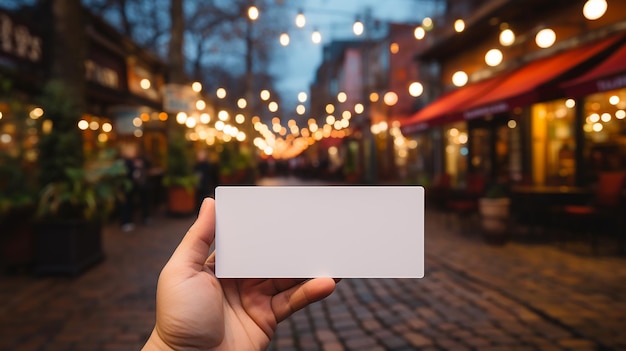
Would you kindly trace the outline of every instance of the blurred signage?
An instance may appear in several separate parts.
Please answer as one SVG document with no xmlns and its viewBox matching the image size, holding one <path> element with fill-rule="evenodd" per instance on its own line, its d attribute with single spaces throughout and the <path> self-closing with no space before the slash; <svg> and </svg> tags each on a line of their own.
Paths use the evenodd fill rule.
<svg viewBox="0 0 626 351">
<path fill-rule="evenodd" d="M 163 106 L 165 111 L 170 113 L 185 112 L 189 112 L 195 109 L 195 103 L 197 99 L 197 93 L 192 90 L 191 86 L 187 85 L 173 84 L 165 84 L 163 91 Z"/>
<path fill-rule="evenodd" d="M 32 33 L 28 27 L 17 23 L 12 19 L 8 13 L 4 12 L 0 12 L 0 53 L 33 63 L 40 63 L 42 59 L 42 38 Z"/>
<path fill-rule="evenodd" d="M 85 61 L 85 68 L 86 80 L 91 81 L 103 86 L 114 89 L 120 89 L 120 81 L 118 73 L 114 70 L 108 67 L 103 66 L 99 64 L 92 60 L 89 59 Z"/>
</svg>

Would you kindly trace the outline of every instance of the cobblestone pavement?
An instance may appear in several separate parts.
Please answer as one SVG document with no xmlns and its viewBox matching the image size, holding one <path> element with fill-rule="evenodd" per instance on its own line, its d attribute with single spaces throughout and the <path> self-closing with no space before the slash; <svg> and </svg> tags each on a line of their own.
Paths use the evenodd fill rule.
<svg viewBox="0 0 626 351">
<path fill-rule="evenodd" d="M 280 324 L 269 350 L 626 350 L 626 257 L 574 255 L 553 245 L 510 243 L 504 246 L 491 246 L 483 243 L 477 235 L 463 235 L 447 226 L 445 217 L 427 211 L 426 230 L 426 275 L 424 279 L 344 279 L 332 296 L 299 312 Z M 174 219 L 159 215 L 149 227 L 140 227 L 132 233 L 122 233 L 113 226 L 106 227 L 104 241 L 107 257 L 105 261 L 76 278 L 13 276 L 0 276 L 0 350 L 138 350 L 151 331 L 154 318 L 154 295 L 158 273 L 193 219 Z M 293 181 L 267 181 L 262 184 L 300 184 Z"/>
</svg>

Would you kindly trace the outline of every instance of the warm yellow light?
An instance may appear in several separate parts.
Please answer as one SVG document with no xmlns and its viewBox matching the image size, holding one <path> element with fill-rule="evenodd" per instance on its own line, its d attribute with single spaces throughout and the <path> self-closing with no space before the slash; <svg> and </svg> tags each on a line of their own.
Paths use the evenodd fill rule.
<svg viewBox="0 0 626 351">
<path fill-rule="evenodd" d="M 43 116 L 44 112 L 42 108 L 38 107 L 32 109 L 29 115 L 31 119 L 35 119 L 35 120 Z M 1 112 L 0 114 L 0 120 L 1 118 Z"/>
<path fill-rule="evenodd" d="M 418 97 L 422 95 L 424 89 L 422 84 L 418 82 L 414 82 L 409 85 L 409 94 L 414 97 Z"/>
<path fill-rule="evenodd" d="M 600 119 L 600 115 L 596 113 L 592 113 L 588 118 L 591 123 L 595 123 L 599 121 Z"/>
<path fill-rule="evenodd" d="M 203 124 L 207 124 L 209 123 L 211 119 L 209 114 L 207 113 L 203 113 L 201 114 L 200 115 L 200 122 Z"/>
<path fill-rule="evenodd" d="M 549 28 L 545 28 L 538 32 L 535 38 L 535 41 L 537 45 L 541 48 L 548 48 L 552 46 L 555 42 L 556 40 L 556 34 L 553 30 Z"/>
<path fill-rule="evenodd" d="M 364 112 L 364 105 L 360 103 L 356 103 L 354 109 L 355 113 L 360 114 Z"/>
<path fill-rule="evenodd" d="M 168 118 L 168 114 L 164 112 L 160 112 L 158 116 L 159 120 L 164 121 L 166 121 Z"/>
<path fill-rule="evenodd" d="M 567 108 L 571 108 L 575 107 L 575 103 L 576 104 L 574 99 L 568 99 L 565 101 L 565 105 Z"/>
<path fill-rule="evenodd" d="M 423 27 L 421 26 L 417 26 L 414 31 L 414 37 L 418 40 L 422 40 L 425 36 L 426 33 Z"/>
<path fill-rule="evenodd" d="M 588 0 L 583 7 L 583 14 L 586 19 L 591 20 L 595 20 L 600 18 L 606 13 L 608 6 L 607 1 L 603 0 Z"/>
<path fill-rule="evenodd" d="M 271 95 L 269 91 L 265 89 L 260 92 L 260 96 L 261 100 L 266 101 L 270 98 Z"/>
<path fill-rule="evenodd" d="M 334 124 L 334 123 L 336 120 L 334 116 L 332 115 L 328 115 L 326 118 L 326 124 L 330 125 Z"/>
<path fill-rule="evenodd" d="M 304 115 L 306 111 L 306 107 L 305 106 L 300 104 L 301 105 L 297 105 L 296 110 L 297 114 L 300 115 Z"/>
<path fill-rule="evenodd" d="M 306 24 L 306 18 L 302 12 L 299 12 L 295 19 L 295 23 L 298 28 L 303 28 Z"/>
<path fill-rule="evenodd" d="M 237 134 L 236 139 L 240 142 L 242 142 L 246 140 L 246 135 L 243 131 L 239 131 Z"/>
<path fill-rule="evenodd" d="M 104 143 L 108 140 L 108 136 L 105 134 L 104 133 L 100 133 L 98 136 L 98 141 L 102 143 Z"/>
<path fill-rule="evenodd" d="M 247 102 L 245 98 L 239 98 L 237 102 L 237 106 L 241 109 L 243 109 L 247 107 Z"/>
<path fill-rule="evenodd" d="M 499 36 L 499 41 L 502 46 L 508 46 L 512 45 L 515 41 L 515 36 L 514 32 L 510 29 L 506 29 L 502 30 Z"/>
<path fill-rule="evenodd" d="M 351 112 L 347 110 L 342 112 L 342 118 L 345 119 L 350 119 L 352 116 Z"/>
<path fill-rule="evenodd" d="M 615 106 L 616 105 L 620 102 L 620 100 L 619 96 L 615 95 L 614 95 L 609 98 L 609 102 L 610 104 Z"/>
<path fill-rule="evenodd" d="M 370 93 L 369 97 L 371 102 L 377 102 L 379 99 L 379 94 L 375 92 L 371 92 L 373 93 Z"/>
<path fill-rule="evenodd" d="M 223 99 L 225 98 L 227 94 L 226 89 L 219 87 L 216 91 L 216 95 L 219 99 Z"/>
<path fill-rule="evenodd" d="M 306 102 L 308 98 L 307 94 L 305 93 L 307 92 L 300 92 L 298 95 L 298 101 L 302 103 Z"/>
<path fill-rule="evenodd" d="M 458 71 L 453 74 L 452 79 L 453 84 L 458 87 L 461 87 L 467 84 L 468 80 L 468 75 L 463 71 Z"/>
<path fill-rule="evenodd" d="M 274 101 L 273 101 L 268 104 L 268 108 L 270 112 L 274 112 L 278 111 L 278 103 Z"/>
<path fill-rule="evenodd" d="M 243 124 L 245 121 L 245 116 L 242 114 L 237 114 L 235 117 L 235 119 L 236 123 L 241 124 Z"/>
<path fill-rule="evenodd" d="M 139 127 L 141 126 L 143 122 L 142 122 L 141 118 L 137 117 L 133 119 L 132 123 L 135 127 Z M 92 128 L 94 122 L 93 121 L 90 125 L 90 128 Z"/>
<path fill-rule="evenodd" d="M 335 109 L 334 105 L 330 104 L 327 104 L 325 108 L 326 113 L 330 114 L 334 113 Z"/>
<path fill-rule="evenodd" d="M 89 122 L 88 122 L 85 120 L 80 120 L 78 123 L 78 128 L 81 130 L 85 130 L 89 128 Z"/>
<path fill-rule="evenodd" d="M 225 125 L 224 121 L 220 120 L 218 121 L 216 121 L 215 125 L 215 129 L 219 131 L 225 130 L 224 129 Z"/>
<path fill-rule="evenodd" d="M 603 122 L 610 122 L 611 120 L 611 115 L 608 113 L 603 113 L 600 118 Z"/>
<path fill-rule="evenodd" d="M 518 123 L 514 120 L 509 120 L 507 124 L 507 126 L 511 129 L 512 129 L 516 128 L 517 124 Z"/>
<path fill-rule="evenodd" d="M 457 33 L 463 32 L 465 28 L 465 24 L 464 20 L 461 19 L 457 19 L 454 24 L 454 28 Z"/>
<path fill-rule="evenodd" d="M 108 122 L 106 122 L 102 124 L 102 131 L 106 133 L 113 131 L 112 130 L 112 124 Z"/>
<path fill-rule="evenodd" d="M 257 7 L 255 6 L 250 6 L 248 9 L 248 16 L 250 20 L 254 21 L 258 19 L 259 15 L 259 11 Z"/>
<path fill-rule="evenodd" d="M 399 51 L 399 44 L 395 42 L 393 42 L 392 44 L 391 42 L 389 49 L 392 54 L 397 54 Z"/>
<path fill-rule="evenodd" d="M 230 116 L 228 112 L 224 110 L 220 110 L 218 113 L 218 119 L 221 121 L 227 121 L 230 117 Z"/>
<path fill-rule="evenodd" d="M 140 116 L 141 120 L 144 122 L 148 122 L 150 119 L 150 115 L 147 113 L 142 113 Z"/>
<path fill-rule="evenodd" d="M 391 91 L 384 94 L 386 95 L 383 96 L 383 100 L 386 105 L 389 106 L 394 106 L 398 101 L 398 96 L 395 92 Z"/>
<path fill-rule="evenodd" d="M 206 102 L 203 100 L 197 100 L 195 105 L 197 110 L 204 110 L 206 107 Z"/>
<path fill-rule="evenodd" d="M 135 131 L 134 129 L 133 135 L 138 138 L 142 137 L 143 135 L 143 131 L 140 129 L 136 129 Z"/>
<path fill-rule="evenodd" d="M 199 82 L 197 81 L 192 83 L 192 90 L 197 93 L 201 91 L 202 89 L 202 84 Z"/>
<path fill-rule="evenodd" d="M 322 39 L 322 36 L 320 32 L 316 30 L 314 31 L 313 32 L 311 38 L 313 43 L 317 44 L 321 43 Z"/>
<path fill-rule="evenodd" d="M 432 19 L 429 17 L 425 17 L 422 21 L 422 25 L 425 30 L 430 30 L 432 29 L 434 24 Z"/>
<path fill-rule="evenodd" d="M 288 34 L 286 33 L 282 33 L 280 36 L 279 40 L 281 45 L 284 46 L 288 46 L 290 42 L 290 38 Z"/>
<path fill-rule="evenodd" d="M 364 32 L 364 24 L 360 21 L 358 20 L 353 23 L 353 33 L 358 36 L 362 35 Z"/>
<path fill-rule="evenodd" d="M 603 125 L 600 123 L 595 123 L 594 125 L 593 123 L 592 129 L 593 131 L 598 132 L 602 131 L 603 129 Z"/>
<path fill-rule="evenodd" d="M 498 65 L 502 62 L 503 58 L 503 56 L 502 52 L 498 49 L 495 49 L 495 48 L 488 51 L 485 56 L 485 61 L 489 66 L 494 67 Z"/>
<path fill-rule="evenodd" d="M 347 94 L 344 92 L 340 92 L 337 94 L 337 98 L 338 102 L 343 103 L 347 100 Z"/>
<path fill-rule="evenodd" d="M 151 81 L 145 78 L 140 80 L 140 87 L 145 90 L 150 89 L 151 85 Z"/>
<path fill-rule="evenodd" d="M 620 120 L 625 118 L 626 116 L 626 111 L 624 110 L 619 110 L 615 112 L 615 117 Z"/>
<path fill-rule="evenodd" d="M 177 112 L 176 119 L 177 123 L 182 125 L 183 124 L 184 124 L 187 119 L 187 114 L 184 112 L 179 112 L 178 114 Z"/>
<path fill-rule="evenodd" d="M 195 118 L 194 117 L 190 117 L 185 121 L 185 125 L 189 128 L 194 128 L 197 124 L 197 122 Z"/>
</svg>

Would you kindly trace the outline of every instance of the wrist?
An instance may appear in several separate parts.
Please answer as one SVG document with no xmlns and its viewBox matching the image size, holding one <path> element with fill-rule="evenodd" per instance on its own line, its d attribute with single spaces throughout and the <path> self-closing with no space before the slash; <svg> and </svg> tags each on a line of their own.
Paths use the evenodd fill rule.
<svg viewBox="0 0 626 351">
<path fill-rule="evenodd" d="M 162 340 L 155 328 L 152 332 L 149 338 L 142 349 L 142 351 L 174 351 L 174 349 L 170 347 L 167 343 Z"/>
</svg>

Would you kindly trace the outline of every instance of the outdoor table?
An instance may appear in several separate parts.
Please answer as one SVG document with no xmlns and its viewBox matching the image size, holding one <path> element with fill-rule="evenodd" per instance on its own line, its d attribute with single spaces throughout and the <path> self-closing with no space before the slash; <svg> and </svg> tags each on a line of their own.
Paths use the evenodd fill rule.
<svg viewBox="0 0 626 351">
<path fill-rule="evenodd" d="M 589 202 L 593 194 L 591 188 L 573 186 L 520 185 L 512 187 L 512 206 L 514 213 L 527 223 L 533 236 L 536 234 L 536 230 L 542 226 L 550 224 L 551 215 L 553 214 L 556 207 L 567 205 L 582 205 Z"/>
</svg>

